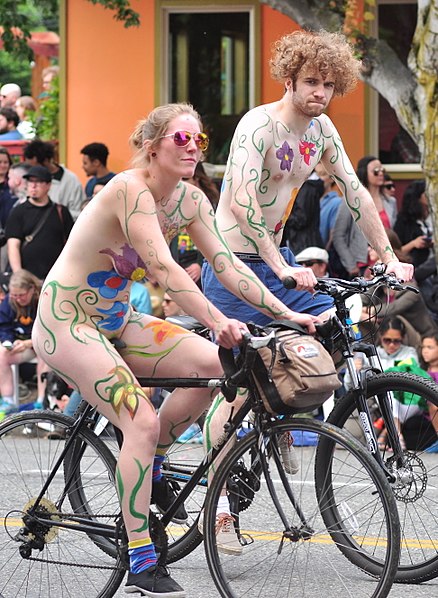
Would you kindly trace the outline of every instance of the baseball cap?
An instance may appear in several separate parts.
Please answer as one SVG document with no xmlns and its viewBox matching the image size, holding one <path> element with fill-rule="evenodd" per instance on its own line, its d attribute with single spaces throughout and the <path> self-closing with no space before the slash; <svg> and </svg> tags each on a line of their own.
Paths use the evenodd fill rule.
<svg viewBox="0 0 438 598">
<path fill-rule="evenodd" d="M 311 246 L 313 247 L 308 247 L 295 256 L 296 262 L 301 263 L 305 263 L 315 261 L 323 262 L 328 264 L 329 259 L 328 252 L 324 249 L 319 247 L 315 247 Z"/>
<path fill-rule="evenodd" d="M 24 179 L 35 178 L 48 183 L 52 181 L 52 176 L 48 169 L 40 165 L 36 165 L 31 167 L 27 173 L 23 177 Z"/>
</svg>

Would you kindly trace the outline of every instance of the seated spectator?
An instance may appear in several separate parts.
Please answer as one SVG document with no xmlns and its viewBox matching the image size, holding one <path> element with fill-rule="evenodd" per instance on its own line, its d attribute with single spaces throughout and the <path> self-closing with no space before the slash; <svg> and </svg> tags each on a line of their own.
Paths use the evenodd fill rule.
<svg viewBox="0 0 438 598">
<path fill-rule="evenodd" d="M 7 83 L 2 86 L 0 90 L 0 108 L 13 108 L 16 101 L 21 95 L 21 90 L 20 86 L 14 83 Z"/>
<path fill-rule="evenodd" d="M 17 129 L 21 134 L 24 139 L 34 139 L 36 133 L 33 119 L 37 109 L 37 105 L 34 99 L 30 96 L 22 96 L 16 100 L 14 108 L 18 115 L 19 121 Z"/>
<path fill-rule="evenodd" d="M 416 348 L 405 344 L 406 329 L 401 319 L 397 317 L 390 317 L 383 321 L 380 327 L 377 345 L 377 352 L 381 365 L 383 371 L 396 367 L 401 363 L 408 364 L 415 369 L 418 368 L 418 374 L 420 370 L 418 354 Z M 420 405 L 411 403 L 412 397 L 409 398 L 409 402 L 405 405 L 402 397 L 394 393 L 392 407 L 395 421 L 402 445 L 405 449 L 405 445 L 402 433 L 402 428 L 407 419 L 419 415 L 423 416 L 427 410 L 427 406 L 425 402 Z M 367 359 L 362 353 L 358 353 L 355 357 L 356 368 L 359 370 L 364 366 L 369 365 Z M 386 430 L 382 429 L 378 439 L 379 448 L 384 451 L 386 443 Z M 344 385 L 347 390 L 352 387 L 352 382 L 349 372 L 347 371 L 344 378 Z"/>
<path fill-rule="evenodd" d="M 19 122 L 19 118 L 17 113 L 14 109 L 10 108 L 0 108 L 0 141 L 11 141 L 24 139 L 22 135 L 17 129 Z"/>
<path fill-rule="evenodd" d="M 85 188 L 85 193 L 87 198 L 90 198 L 94 196 L 94 189 L 97 184 L 104 185 L 110 181 L 114 177 L 116 173 L 110 171 L 107 167 L 107 161 L 109 153 L 107 146 L 102 143 L 94 142 L 85 146 L 81 149 L 82 159 L 82 167 L 88 177 L 92 177 L 87 182 Z"/>
<path fill-rule="evenodd" d="M 433 253 L 432 219 L 431 218 L 428 200 L 425 191 L 425 180 L 418 180 L 409 184 L 404 192 L 401 209 L 398 215 L 394 226 L 394 230 L 397 234 L 405 251 L 411 256 L 413 265 L 416 267 L 426 261 Z"/>
<path fill-rule="evenodd" d="M 27 270 L 20 270 L 12 274 L 9 283 L 9 291 L 0 305 L 0 391 L 1 395 L 0 406 L 0 411 L 8 413 L 18 410 L 18 406 L 14 402 L 14 391 L 12 371 L 10 365 L 19 364 L 33 360 L 36 356 L 32 346 L 31 333 L 36 314 L 40 290 L 40 281 Z M 44 384 L 41 380 L 40 374 L 47 370 L 45 363 L 38 359 L 37 369 L 38 389 L 37 405 L 42 404 L 44 396 Z"/>
<path fill-rule="evenodd" d="M 327 273 L 329 256 L 327 251 L 319 247 L 308 247 L 295 256 L 296 262 L 302 266 L 311 268 L 317 278 L 326 277 Z"/>
<path fill-rule="evenodd" d="M 52 182 L 50 192 L 50 196 L 53 201 L 67 207 L 74 220 L 78 217 L 82 203 L 86 198 L 81 183 L 76 175 L 71 171 L 65 167 L 58 164 L 55 160 L 55 149 L 53 144 L 39 140 L 33 140 L 24 148 L 24 156 L 27 162 L 33 165 L 40 165 L 45 167 L 50 173 L 52 177 Z"/>
</svg>

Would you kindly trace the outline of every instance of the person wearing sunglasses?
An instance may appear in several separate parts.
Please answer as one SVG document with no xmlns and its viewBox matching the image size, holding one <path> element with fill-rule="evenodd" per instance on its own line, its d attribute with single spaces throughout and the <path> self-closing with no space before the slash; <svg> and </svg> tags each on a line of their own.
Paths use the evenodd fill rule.
<svg viewBox="0 0 438 598">
<path fill-rule="evenodd" d="M 214 393 L 213 389 L 176 389 L 162 405 L 159 417 L 135 376 L 219 378 L 223 373 L 216 344 L 180 327 L 150 315 L 134 312 L 129 304 L 129 291 L 133 281 L 145 283 L 149 277 L 158 282 L 170 298 L 178 302 L 181 308 L 213 331 L 220 345 L 231 348 L 241 341 L 245 323 L 225 315 L 207 299 L 186 271 L 172 258 L 168 243 L 182 230 L 186 230 L 224 285 L 241 299 L 257 306 L 269 318 L 294 320 L 312 332 L 317 318 L 291 311 L 265 287 L 249 268 L 235 256 L 217 229 L 211 204 L 203 191 L 184 180 L 191 177 L 209 142 L 199 115 L 190 104 L 178 103 L 157 107 L 137 125 L 130 139 L 134 154 L 131 168 L 114 176 L 79 215 L 62 253 L 45 279 L 33 332 L 34 348 L 41 358 L 123 433 L 123 441 L 118 462 L 117 485 L 129 542 L 130 569 L 126 590 L 144 595 L 179 598 L 186 593 L 158 563 L 149 532 L 148 518 L 152 486 L 153 500 L 164 511 L 175 498 L 160 470 L 166 451 L 210 404 Z M 180 522 L 188 518 L 183 506 L 175 516 Z"/>
<path fill-rule="evenodd" d="M 357 174 L 358 178 L 364 187 L 367 188 L 373 200 L 383 224 L 385 228 L 393 228 L 397 215 L 397 202 L 394 194 L 384 193 L 384 186 L 386 183 L 386 171 L 379 159 L 371 155 L 360 159 L 357 166 Z"/>
</svg>

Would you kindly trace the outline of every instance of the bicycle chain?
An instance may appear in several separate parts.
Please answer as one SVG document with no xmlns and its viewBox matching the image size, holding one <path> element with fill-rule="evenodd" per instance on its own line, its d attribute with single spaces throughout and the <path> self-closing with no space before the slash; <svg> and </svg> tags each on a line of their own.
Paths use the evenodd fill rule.
<svg viewBox="0 0 438 598">
<path fill-rule="evenodd" d="M 63 561 L 43 559 L 41 558 L 29 556 L 25 560 L 40 562 L 48 564 L 54 564 L 71 567 L 76 567 L 93 569 L 112 570 L 117 570 L 117 567 L 113 566 L 82 564 L 69 563 Z M 86 516 L 89 514 L 85 513 L 84 514 L 60 512 L 59 514 L 65 517 L 77 517 Z M 99 515 L 93 515 L 93 518 L 106 518 L 110 519 L 114 517 L 114 514 L 101 514 Z"/>
</svg>

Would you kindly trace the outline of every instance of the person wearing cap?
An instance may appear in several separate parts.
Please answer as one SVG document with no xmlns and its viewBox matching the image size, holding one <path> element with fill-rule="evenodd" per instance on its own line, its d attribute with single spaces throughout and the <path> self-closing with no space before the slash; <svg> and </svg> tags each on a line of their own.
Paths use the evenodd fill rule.
<svg viewBox="0 0 438 598">
<path fill-rule="evenodd" d="M 317 278 L 325 277 L 327 274 L 329 255 L 325 249 L 319 247 L 314 246 L 308 247 L 295 256 L 296 262 L 302 266 L 311 268 Z"/>
<path fill-rule="evenodd" d="M 7 248 L 10 267 L 13 273 L 23 268 L 31 272 L 40 279 L 44 279 L 61 252 L 73 225 L 73 219 L 68 209 L 64 206 L 54 203 L 49 197 L 52 175 L 45 167 L 37 165 L 31 167 L 23 177 L 27 180 L 27 200 L 13 208 L 7 220 L 5 232 L 7 239 Z"/>
<path fill-rule="evenodd" d="M 16 101 L 21 95 L 21 90 L 20 86 L 14 83 L 7 83 L 0 88 L 0 107 L 2 108 L 6 107 L 13 108 Z"/>
</svg>

